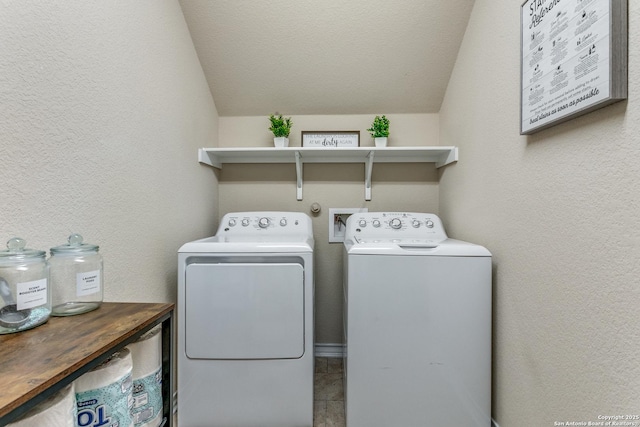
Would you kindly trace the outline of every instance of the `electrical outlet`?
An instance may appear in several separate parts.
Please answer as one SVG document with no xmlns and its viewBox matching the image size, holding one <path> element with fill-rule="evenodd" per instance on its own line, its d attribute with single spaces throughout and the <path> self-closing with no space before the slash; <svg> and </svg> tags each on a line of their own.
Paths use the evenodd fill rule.
<svg viewBox="0 0 640 427">
<path fill-rule="evenodd" d="M 347 219 L 351 214 L 363 212 L 368 212 L 368 208 L 329 208 L 329 242 L 344 242 L 346 227 L 346 223 Z"/>
</svg>

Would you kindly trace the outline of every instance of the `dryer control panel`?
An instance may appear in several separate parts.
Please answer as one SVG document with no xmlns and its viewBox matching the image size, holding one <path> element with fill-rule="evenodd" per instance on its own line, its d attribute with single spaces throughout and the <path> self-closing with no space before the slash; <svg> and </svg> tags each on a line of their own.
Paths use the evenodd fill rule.
<svg viewBox="0 0 640 427">
<path fill-rule="evenodd" d="M 227 213 L 221 220 L 216 236 L 254 236 L 258 233 L 272 235 L 308 234 L 312 235 L 311 220 L 309 216 L 303 213 L 297 212 L 288 212 L 259 211 L 253 212 Z"/>
<path fill-rule="evenodd" d="M 397 243 L 403 241 L 412 241 L 416 242 L 420 240 L 439 241 L 448 239 L 441 221 L 435 214 L 425 213 L 390 212 L 370 212 L 353 214 L 348 218 L 345 237 L 359 243 L 375 243 L 379 241 L 393 241 Z"/>
</svg>

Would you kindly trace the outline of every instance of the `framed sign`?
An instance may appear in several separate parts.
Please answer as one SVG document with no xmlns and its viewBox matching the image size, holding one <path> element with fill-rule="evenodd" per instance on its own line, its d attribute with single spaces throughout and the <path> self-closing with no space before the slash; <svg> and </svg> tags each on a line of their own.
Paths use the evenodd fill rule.
<svg viewBox="0 0 640 427">
<path fill-rule="evenodd" d="M 339 148 L 349 148 L 358 147 L 359 145 L 360 131 L 302 131 L 302 137 L 301 138 L 303 147 Z"/>
<path fill-rule="evenodd" d="M 531 134 L 602 107 L 627 98 L 628 25 L 627 18 L 628 0 L 526 0 L 521 8 L 521 134 Z"/>
</svg>

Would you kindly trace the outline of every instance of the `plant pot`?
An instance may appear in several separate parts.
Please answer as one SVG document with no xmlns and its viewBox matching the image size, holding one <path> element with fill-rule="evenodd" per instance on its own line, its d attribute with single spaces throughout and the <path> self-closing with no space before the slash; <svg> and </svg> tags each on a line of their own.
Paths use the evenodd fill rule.
<svg viewBox="0 0 640 427">
<path fill-rule="evenodd" d="M 375 139 L 374 137 L 375 146 L 378 147 L 386 147 L 387 145 L 387 143 L 388 137 L 376 137 Z"/>
<path fill-rule="evenodd" d="M 274 137 L 274 146 L 277 147 L 288 147 L 289 143 L 289 139 L 286 137 Z"/>
</svg>

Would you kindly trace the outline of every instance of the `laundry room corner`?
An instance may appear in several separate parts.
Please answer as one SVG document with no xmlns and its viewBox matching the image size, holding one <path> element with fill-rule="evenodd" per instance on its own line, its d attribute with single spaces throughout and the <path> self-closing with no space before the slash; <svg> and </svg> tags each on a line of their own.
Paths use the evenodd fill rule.
<svg viewBox="0 0 640 427">
<path fill-rule="evenodd" d="M 295 0 L 88 0 L 84 1 L 0 0 L 0 377 L 0 427 L 86 426 L 157 427 L 554 427 L 585 425 L 640 427 L 640 0 Z"/>
</svg>

